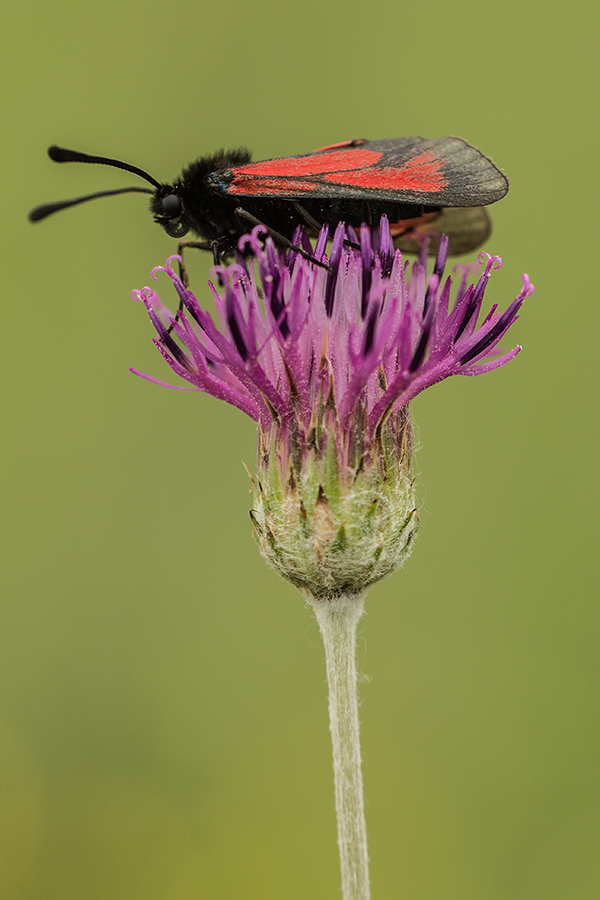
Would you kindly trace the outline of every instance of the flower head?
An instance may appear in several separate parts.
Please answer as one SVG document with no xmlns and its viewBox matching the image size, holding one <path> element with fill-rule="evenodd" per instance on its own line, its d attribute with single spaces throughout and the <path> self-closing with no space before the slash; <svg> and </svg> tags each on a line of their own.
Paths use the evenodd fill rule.
<svg viewBox="0 0 600 900">
<path fill-rule="evenodd" d="M 401 563 L 409 551 L 417 523 L 411 468 L 411 430 L 408 404 L 420 391 L 454 374 L 477 375 L 502 367 L 519 352 L 520 346 L 498 356 L 498 345 L 533 287 L 525 275 L 521 292 L 503 313 L 494 306 L 477 326 L 489 277 L 502 260 L 481 253 L 482 274 L 470 282 L 473 266 L 461 267 L 457 286 L 445 274 L 448 241 L 442 236 L 432 274 L 427 275 L 425 246 L 418 260 L 410 264 L 394 246 L 385 217 L 377 231 L 363 225 L 358 235 L 340 223 L 335 232 L 329 256 L 325 254 L 328 236 L 325 226 L 313 248 L 300 231 L 295 239 L 313 259 L 305 259 L 299 252 L 278 250 L 269 238 L 263 245 L 258 228 L 240 241 L 240 252 L 234 265 L 213 268 L 221 289 L 212 288 L 217 322 L 198 302 L 171 267 L 171 259 L 151 273 L 165 272 L 171 279 L 184 309 L 175 319 L 149 287 L 132 295 L 143 301 L 159 336 L 154 342 L 173 371 L 185 381 L 188 389 L 204 391 L 237 407 L 256 421 L 259 427 L 258 464 L 253 519 L 261 550 L 272 565 L 293 583 L 319 597 L 358 593 Z"/>
</svg>

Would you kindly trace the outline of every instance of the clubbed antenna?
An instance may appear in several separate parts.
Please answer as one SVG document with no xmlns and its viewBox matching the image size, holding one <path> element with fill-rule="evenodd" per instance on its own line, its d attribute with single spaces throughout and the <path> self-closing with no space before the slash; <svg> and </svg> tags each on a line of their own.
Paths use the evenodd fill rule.
<svg viewBox="0 0 600 900">
<path fill-rule="evenodd" d="M 80 162 L 107 165 L 127 171 L 139 176 L 157 188 L 161 187 L 160 183 L 143 170 L 139 168 L 115 159 L 98 156 L 94 156 L 52 145 L 48 150 L 48 154 L 53 161 L 60 162 Z M 132 192 L 154 194 L 153 190 L 135 186 L 98 192 L 76 198 L 41 205 L 31 210 L 28 217 L 31 222 L 37 222 L 58 211 L 100 197 Z"/>
<path fill-rule="evenodd" d="M 48 154 L 53 161 L 60 162 L 80 162 L 107 165 L 128 171 L 141 177 L 158 188 L 162 185 L 143 170 L 139 168 L 115 159 L 98 156 L 94 156 L 71 150 L 54 145 L 48 148 Z"/>
</svg>

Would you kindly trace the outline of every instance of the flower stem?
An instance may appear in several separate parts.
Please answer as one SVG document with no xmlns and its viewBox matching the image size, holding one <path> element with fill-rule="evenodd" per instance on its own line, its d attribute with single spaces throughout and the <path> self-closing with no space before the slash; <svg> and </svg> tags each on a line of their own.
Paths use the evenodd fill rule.
<svg viewBox="0 0 600 900">
<path fill-rule="evenodd" d="M 343 900 L 369 900 L 370 894 L 366 829 L 363 794 L 357 694 L 356 647 L 356 629 L 364 608 L 364 595 L 354 595 L 327 600 L 308 598 L 314 610 L 324 642 L 329 690 L 329 709 L 332 740 L 336 806 Z"/>
</svg>

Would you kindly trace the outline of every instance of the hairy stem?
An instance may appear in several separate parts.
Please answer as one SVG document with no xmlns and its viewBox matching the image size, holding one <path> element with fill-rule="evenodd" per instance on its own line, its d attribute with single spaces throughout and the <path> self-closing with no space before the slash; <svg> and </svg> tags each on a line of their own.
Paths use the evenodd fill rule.
<svg viewBox="0 0 600 900">
<path fill-rule="evenodd" d="M 356 649 L 356 629 L 364 608 L 364 596 L 350 596 L 326 600 L 309 599 L 314 610 L 324 642 L 329 690 L 330 727 L 332 736 L 336 807 L 342 882 L 343 900 L 370 900 L 367 844 L 363 794 L 357 694 Z"/>
</svg>

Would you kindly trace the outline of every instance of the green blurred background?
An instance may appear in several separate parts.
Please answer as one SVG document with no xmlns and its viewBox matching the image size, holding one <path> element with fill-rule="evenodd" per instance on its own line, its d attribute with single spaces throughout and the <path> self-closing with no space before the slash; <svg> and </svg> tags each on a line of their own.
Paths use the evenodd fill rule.
<svg viewBox="0 0 600 900">
<path fill-rule="evenodd" d="M 339 896 L 324 666 L 317 628 L 296 592 L 265 567 L 251 539 L 249 484 L 241 463 L 254 464 L 254 427 L 241 414 L 205 396 L 167 391 L 131 376 L 129 365 L 168 378 L 142 309 L 128 297 L 174 249 L 137 195 L 102 200 L 31 227 L 25 212 L 41 202 L 137 182 L 114 170 L 52 164 L 44 151 L 53 142 L 130 161 L 166 181 L 197 155 L 245 143 L 261 158 L 298 153 L 353 137 L 460 134 L 493 157 L 512 178 L 511 194 L 494 210 L 495 232 L 487 248 L 505 258 L 487 296 L 506 304 L 517 294 L 525 270 L 538 287 L 505 345 L 525 345 L 510 367 L 481 379 L 453 379 L 419 397 L 413 407 L 421 439 L 422 532 L 407 568 L 372 589 L 360 638 L 363 749 L 374 900 L 553 900 L 599 896 L 597 485 L 598 458 L 596 241 L 597 113 L 591 102 L 598 29 L 597 5 L 576 0 L 565 8 L 520 2 L 403 4 L 342 2 L 253 3 L 35 2 L 5 11 L 2 55 L 3 441 L 3 623 L 0 641 L 0 897 L 8 900 L 330 900 Z M 202 299 L 209 258 L 192 260 L 192 282 Z"/>
</svg>

